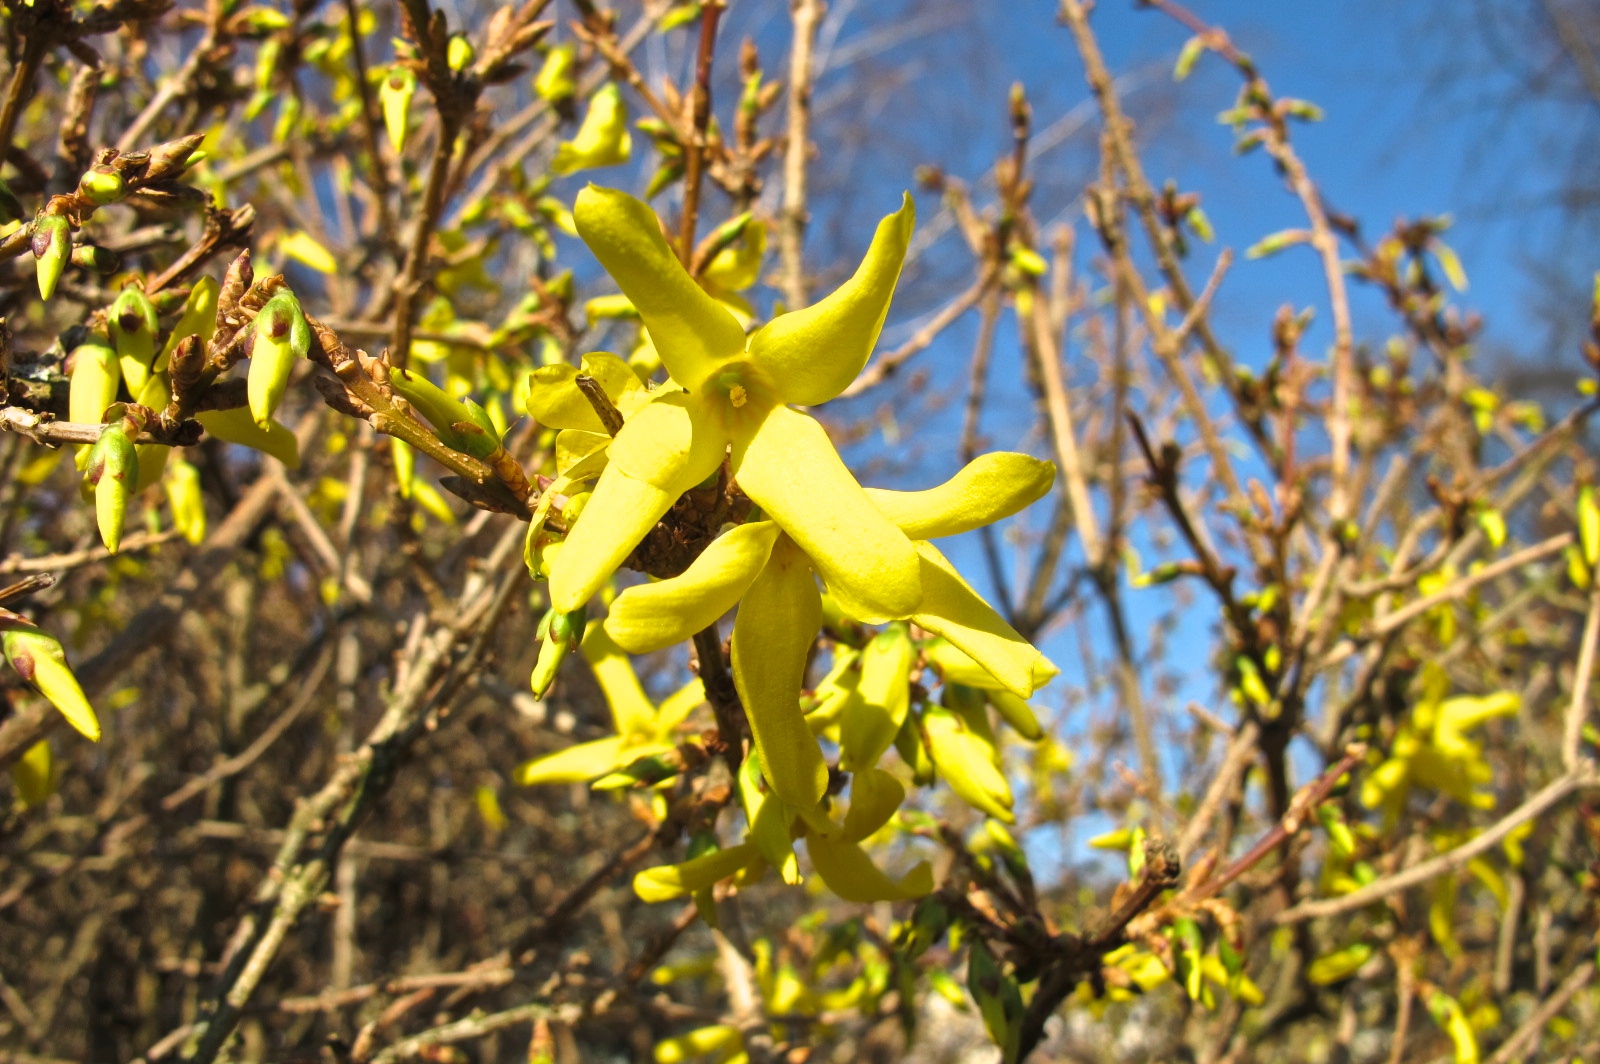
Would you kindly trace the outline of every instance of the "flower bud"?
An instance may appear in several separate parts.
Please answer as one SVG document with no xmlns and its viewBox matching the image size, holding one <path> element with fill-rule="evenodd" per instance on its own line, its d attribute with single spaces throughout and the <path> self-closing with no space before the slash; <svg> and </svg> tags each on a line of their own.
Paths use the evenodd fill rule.
<svg viewBox="0 0 1600 1064">
<path fill-rule="evenodd" d="M 130 395 L 138 396 L 149 379 L 156 354 L 155 342 L 159 327 L 157 311 L 143 290 L 135 285 L 122 290 L 107 313 L 108 332 L 119 357 L 122 376 L 127 384 Z"/>
<path fill-rule="evenodd" d="M 105 248 L 99 246 L 86 244 L 73 247 L 70 256 L 71 265 L 102 275 L 114 274 L 121 266 L 121 257 Z"/>
<path fill-rule="evenodd" d="M 468 406 L 452 398 L 423 375 L 398 367 L 390 369 L 390 383 L 396 393 L 412 405 L 428 422 L 442 441 L 452 448 L 479 458 L 486 458 L 500 447 L 500 440 L 486 412 L 475 404 Z"/>
<path fill-rule="evenodd" d="M 80 177 L 78 189 L 81 194 L 97 206 L 104 206 L 118 202 L 124 198 L 127 192 L 127 183 L 122 174 L 107 164 L 102 163 L 94 166 Z"/>
<path fill-rule="evenodd" d="M 91 333 L 72 353 L 73 364 L 69 390 L 69 420 L 76 423 L 100 424 L 107 407 L 116 401 L 121 382 L 121 374 L 117 355 L 103 335 Z"/>
<path fill-rule="evenodd" d="M 387 134 L 397 153 L 402 151 L 408 130 L 409 107 L 416 88 L 416 78 L 414 73 L 404 66 L 396 65 L 384 76 L 379 92 L 379 96 Z"/>
<path fill-rule="evenodd" d="M 36 272 L 41 299 L 50 299 L 70 257 L 72 228 L 67 218 L 59 215 L 41 213 L 36 219 L 31 242 L 31 249 L 36 259 Z"/>
<path fill-rule="evenodd" d="M 105 427 L 95 444 L 91 447 L 86 465 L 84 482 L 93 492 L 98 527 L 104 544 L 111 553 L 116 553 L 120 544 L 128 502 L 139 471 L 137 450 L 122 421 L 117 421 Z"/>
<path fill-rule="evenodd" d="M 538 626 L 537 635 L 541 642 L 540 652 L 530 680 L 530 686 L 536 698 L 543 698 L 553 682 L 561 664 L 568 652 L 577 648 L 583 637 L 586 623 L 586 606 L 569 613 L 562 613 L 552 609 L 547 611 Z"/>
<path fill-rule="evenodd" d="M 475 59 L 475 51 L 469 40 L 463 34 L 454 34 L 449 39 L 447 45 L 447 64 L 452 71 L 459 73 L 467 69 Z"/>
<path fill-rule="evenodd" d="M 93 709 L 67 664 L 60 642 L 22 617 L 9 611 L 0 610 L 0 648 L 9 663 L 23 679 L 52 703 L 74 728 L 91 740 L 97 741 L 102 733 Z"/>
<path fill-rule="evenodd" d="M 571 43 L 553 46 L 547 53 L 543 64 L 534 82 L 534 90 L 541 99 L 553 104 L 569 98 L 575 94 L 577 88 L 574 73 L 576 49 Z"/>
<path fill-rule="evenodd" d="M 150 150 L 148 165 L 145 174 L 147 180 L 154 180 L 177 176 L 182 170 L 199 161 L 197 151 L 204 139 L 204 134 L 193 134 L 188 136 L 161 144 Z"/>
<path fill-rule="evenodd" d="M 298 300 L 287 288 L 280 288 L 260 311 L 255 320 L 251 360 L 247 381 L 248 406 L 257 425 L 265 430 L 271 422 L 272 415 L 286 391 L 290 374 L 296 360 L 305 357 L 310 345 L 310 330 Z"/>
</svg>

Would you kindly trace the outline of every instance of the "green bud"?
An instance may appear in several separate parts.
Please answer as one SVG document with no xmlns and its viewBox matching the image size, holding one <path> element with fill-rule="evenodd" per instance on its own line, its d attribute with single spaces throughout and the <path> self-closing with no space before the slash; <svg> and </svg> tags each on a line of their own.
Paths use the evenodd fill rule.
<svg viewBox="0 0 1600 1064">
<path fill-rule="evenodd" d="M 486 458 L 500 447 L 500 441 L 486 412 L 480 407 L 473 409 L 452 398 L 423 375 L 401 368 L 393 368 L 390 372 L 390 383 L 396 393 L 409 402 L 431 425 L 442 442 L 455 449 L 479 458 Z"/>
<path fill-rule="evenodd" d="M 908 923 L 903 926 L 899 942 L 906 961 L 914 961 L 945 936 L 951 922 L 951 912 L 937 895 L 927 895 L 918 902 Z"/>
<path fill-rule="evenodd" d="M 541 643 L 539 654 L 533 671 L 530 678 L 530 686 L 534 696 L 541 699 L 545 696 L 553 682 L 567 651 L 565 646 L 558 642 L 546 640 Z"/>
<path fill-rule="evenodd" d="M 1003 1060 L 1014 1060 L 1023 1004 L 1016 980 L 1007 974 L 982 939 L 974 937 L 969 948 L 968 989 L 977 1004 L 985 1026 L 991 1038 L 1001 1050 Z"/>
<path fill-rule="evenodd" d="M 121 266 L 121 257 L 105 248 L 94 245 L 80 245 L 73 248 L 70 255 L 71 265 L 102 275 L 114 274 Z"/>
<path fill-rule="evenodd" d="M 101 729 L 94 711 L 66 662 L 65 654 L 60 642 L 19 615 L 0 609 L 0 648 L 9 663 L 24 680 L 53 704 L 74 728 L 92 741 L 99 741 Z"/>
<path fill-rule="evenodd" d="M 127 195 L 127 183 L 122 174 L 106 164 L 97 164 L 82 175 L 79 182 L 79 192 L 97 206 L 104 206 L 121 201 Z"/>
<path fill-rule="evenodd" d="M 415 452 L 408 444 L 396 437 L 390 436 L 390 443 L 398 491 L 403 499 L 411 498 L 415 472 Z"/>
<path fill-rule="evenodd" d="M 298 300 L 288 288 L 279 288 L 257 315 L 254 324 L 254 336 L 247 382 L 248 405 L 253 419 L 264 430 L 270 425 L 272 416 L 287 390 L 288 381 L 296 360 L 306 357 L 310 343 L 310 330 Z"/>
<path fill-rule="evenodd" d="M 106 426 L 90 450 L 85 470 L 84 482 L 93 493 L 98 527 L 105 546 L 113 555 L 118 550 L 123 530 L 127 506 L 139 473 L 137 450 L 123 423 L 118 421 Z"/>
<path fill-rule="evenodd" d="M 138 396 L 149 379 L 157 351 L 156 340 L 159 327 L 157 311 L 143 290 L 135 285 L 123 289 L 107 313 L 107 322 L 110 339 L 118 354 L 123 378 L 127 384 L 130 395 Z"/>
<path fill-rule="evenodd" d="M 31 249 L 36 259 L 36 273 L 41 299 L 50 299 L 70 257 L 72 228 L 65 216 L 41 213 L 36 219 L 31 242 Z"/>
</svg>

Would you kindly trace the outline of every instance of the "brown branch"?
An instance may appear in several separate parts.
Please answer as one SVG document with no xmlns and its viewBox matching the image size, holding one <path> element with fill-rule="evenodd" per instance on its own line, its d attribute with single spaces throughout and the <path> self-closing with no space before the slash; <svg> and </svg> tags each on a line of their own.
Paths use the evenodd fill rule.
<svg viewBox="0 0 1600 1064">
<path fill-rule="evenodd" d="M 808 166 L 814 51 L 819 26 L 826 12 L 826 4 L 820 0 L 790 0 L 790 11 L 794 34 L 791 46 L 787 109 L 787 128 L 784 159 L 784 183 L 779 239 L 785 297 L 790 310 L 806 307 L 809 300 L 803 260 L 804 237 L 808 221 Z"/>
</svg>

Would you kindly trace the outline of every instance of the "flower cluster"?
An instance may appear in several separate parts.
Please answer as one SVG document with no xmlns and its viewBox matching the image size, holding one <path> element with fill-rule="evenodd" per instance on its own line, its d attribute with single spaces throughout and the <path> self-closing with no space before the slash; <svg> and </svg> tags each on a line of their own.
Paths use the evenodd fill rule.
<svg viewBox="0 0 1600 1064">
<path fill-rule="evenodd" d="M 624 652 L 647 653 L 687 640 L 737 606 L 731 648 L 733 678 L 751 729 L 762 786 L 744 787 L 751 841 L 641 878 L 640 893 L 656 898 L 697 890 L 762 858 L 788 874 L 791 828 L 798 818 L 814 864 L 837 894 L 862 898 L 906 896 L 930 890 L 925 870 L 897 884 L 872 868 L 857 843 L 883 826 L 905 796 L 901 784 L 875 765 L 908 726 L 909 676 L 921 658 L 944 674 L 938 656 L 963 674 L 946 691 L 967 691 L 984 723 L 957 707 L 933 707 L 920 718 L 918 734 L 952 789 L 988 815 L 1010 819 L 1011 791 L 996 767 L 984 701 L 1029 716 L 1024 700 L 1057 670 L 973 590 L 931 542 L 1004 519 L 1046 494 L 1055 477 L 1054 465 L 1022 454 L 986 454 L 936 489 L 912 492 L 864 489 L 848 470 L 819 422 L 801 410 L 837 397 L 863 369 L 885 320 L 911 236 L 915 211 L 910 200 L 880 223 L 860 268 L 843 286 L 811 307 L 781 315 L 747 336 L 735 314 L 684 270 L 649 206 L 622 193 L 591 186 L 577 197 L 576 228 L 636 311 L 671 380 L 647 392 L 612 356 L 592 356 L 596 376 L 625 418 L 612 434 L 583 406 L 560 368 L 543 369 L 530 390 L 529 410 L 545 413 L 575 456 L 562 467 L 561 489 L 582 498 L 558 552 L 544 555 L 553 616 L 577 615 L 684 494 L 726 470 L 756 509 L 753 519 L 725 530 L 678 576 L 625 589 L 610 605 L 603 631 Z M 889 625 L 862 649 L 855 676 L 848 654 L 836 657 L 855 692 L 810 720 L 801 705 L 804 674 L 827 608 L 856 624 Z M 830 772 L 816 733 L 832 730 L 854 779 L 850 811 L 841 827 L 823 812 Z M 782 812 L 767 818 L 749 806 L 770 797 Z M 578 482 L 599 473 L 591 493 L 577 491 Z"/>
</svg>

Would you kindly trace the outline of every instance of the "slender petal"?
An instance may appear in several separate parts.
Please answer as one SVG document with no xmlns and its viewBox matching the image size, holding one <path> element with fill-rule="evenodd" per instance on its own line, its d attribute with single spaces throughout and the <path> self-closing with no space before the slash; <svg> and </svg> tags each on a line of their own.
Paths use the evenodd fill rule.
<svg viewBox="0 0 1600 1064">
<path fill-rule="evenodd" d="M 667 697 L 658 707 L 654 726 L 657 735 L 664 738 L 679 726 L 694 709 L 707 702 L 703 683 L 697 676 L 673 694 Z"/>
<path fill-rule="evenodd" d="M 627 656 L 610 638 L 600 622 L 594 621 L 588 625 L 580 650 L 592 667 L 612 714 L 618 734 L 624 736 L 648 735 L 655 732 L 656 708 L 645 693 Z"/>
<path fill-rule="evenodd" d="M 602 474 L 581 517 L 550 565 L 549 588 L 551 607 L 567 614 L 584 605 L 617 569 L 653 525 L 669 510 L 678 495 L 634 479 L 612 465 Z"/>
<path fill-rule="evenodd" d="M 764 521 L 741 525 L 717 539 L 678 577 L 628 588 L 614 601 L 604 625 L 618 645 L 632 653 L 644 654 L 687 640 L 730 611 L 763 569 L 780 529 L 774 522 Z"/>
<path fill-rule="evenodd" d="M 906 718 L 909 708 L 910 695 L 908 675 L 916 657 L 916 648 L 904 624 L 893 624 L 875 636 L 863 651 L 858 703 L 840 717 L 841 768 L 847 771 L 871 770 L 891 744 Z"/>
<path fill-rule="evenodd" d="M 920 897 L 931 892 L 933 888 L 932 871 L 927 861 L 920 862 L 899 881 L 893 880 L 875 865 L 860 846 L 852 842 L 811 835 L 807 837 L 808 852 L 814 867 L 829 889 L 845 901 L 858 902 L 896 901 Z"/>
<path fill-rule="evenodd" d="M 608 449 L 610 459 L 579 519 L 551 567 L 549 586 L 552 606 L 562 612 L 574 611 L 593 595 L 684 491 L 707 478 L 721 462 L 727 445 L 712 421 L 696 425 L 689 411 L 697 405 L 682 392 L 657 397 L 628 420 Z"/>
<path fill-rule="evenodd" d="M 650 743 L 629 745 L 626 737 L 618 735 L 579 744 L 524 763 L 514 773 L 514 781 L 524 786 L 589 782 L 627 765 L 642 757 L 664 753 L 673 749 L 671 743 Z"/>
<path fill-rule="evenodd" d="M 646 902 L 666 901 L 714 885 L 762 859 L 755 843 L 744 843 L 730 848 L 715 851 L 677 865 L 661 866 L 644 870 L 636 875 L 633 883 L 636 894 Z"/>
<path fill-rule="evenodd" d="M 658 220 L 649 206 L 622 192 L 590 185 L 577 198 L 574 214 L 580 236 L 639 311 L 665 367 L 676 382 L 695 392 L 729 359 L 743 355 L 745 336 L 737 321 L 688 275 L 661 235 Z"/>
<path fill-rule="evenodd" d="M 774 408 L 748 435 L 734 439 L 734 471 L 739 485 L 810 557 L 845 613 L 865 623 L 880 623 L 911 615 L 918 607 L 922 594 L 917 557 L 909 539 L 873 505 L 845 466 L 822 428 L 813 418 L 782 406 Z"/>
<path fill-rule="evenodd" d="M 980 455 L 945 483 L 929 490 L 910 492 L 865 488 L 870 500 L 911 539 L 926 540 L 956 535 L 1009 517 L 1047 494 L 1056 476 L 1056 465 L 1021 453 L 1001 452 Z"/>
<path fill-rule="evenodd" d="M 814 808 L 825 791 L 828 772 L 817 742 L 807 726 L 798 701 L 808 652 L 821 622 L 820 599 L 807 558 L 791 541 L 779 538 L 763 571 L 744 595 L 735 620 L 732 648 L 733 675 L 750 723 L 766 777 L 780 799 L 798 809 Z"/>
<path fill-rule="evenodd" d="M 883 325 L 910 240 L 916 212 L 908 194 L 898 212 L 882 219 L 864 260 L 853 277 L 833 293 L 812 306 L 779 316 L 750 338 L 750 355 L 783 390 L 785 402 L 816 406 L 836 396 L 858 376 L 871 353 Z"/>
<path fill-rule="evenodd" d="M 911 619 L 921 627 L 940 635 L 973 659 L 1006 688 L 1022 698 L 1030 697 L 1040 682 L 1058 671 L 964 582 L 955 569 L 932 545 L 921 541 L 915 546 L 921 558 L 922 605 Z"/>
</svg>

